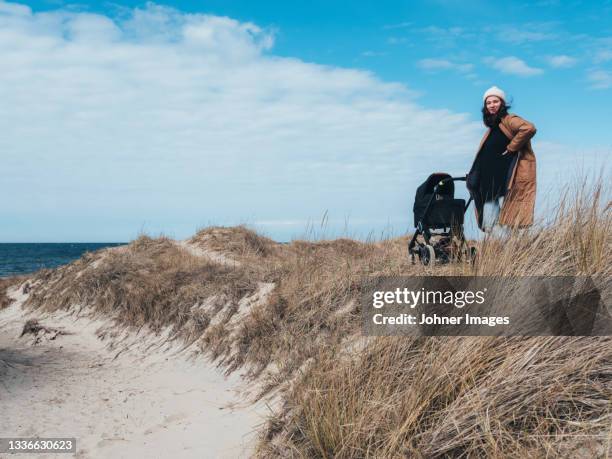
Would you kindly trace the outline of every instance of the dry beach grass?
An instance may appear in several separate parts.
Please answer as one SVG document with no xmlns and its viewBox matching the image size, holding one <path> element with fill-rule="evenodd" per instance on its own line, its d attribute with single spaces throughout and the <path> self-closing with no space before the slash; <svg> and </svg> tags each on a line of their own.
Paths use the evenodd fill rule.
<svg viewBox="0 0 612 459">
<path fill-rule="evenodd" d="M 559 203 L 553 219 L 536 230 L 515 233 L 505 242 L 489 239 L 480 243 L 477 263 L 426 267 L 411 264 L 406 256 L 407 237 L 365 243 L 348 239 L 280 244 L 244 228 L 205 228 L 182 245 L 169 239 L 141 237 L 128 246 L 92 253 L 65 267 L 36 274 L 31 282 L 33 290 L 25 306 L 50 310 L 84 307 L 115 318 L 119 327 L 147 327 L 154 333 L 170 328 L 172 337 L 194 345 L 229 372 L 240 368 L 257 384 L 259 396 L 272 393 L 281 400 L 261 433 L 258 452 L 261 457 L 540 457 L 552 456 L 589 457 L 611 454 L 612 342 L 609 338 L 361 338 L 359 301 L 363 277 L 382 275 L 595 275 L 611 280 L 612 214 L 601 182 Z"/>
<path fill-rule="evenodd" d="M 20 283 L 24 280 L 24 276 L 14 276 L 6 278 L 0 278 L 0 310 L 8 306 L 11 302 L 11 300 L 7 294 L 7 290 L 11 287 Z"/>
</svg>

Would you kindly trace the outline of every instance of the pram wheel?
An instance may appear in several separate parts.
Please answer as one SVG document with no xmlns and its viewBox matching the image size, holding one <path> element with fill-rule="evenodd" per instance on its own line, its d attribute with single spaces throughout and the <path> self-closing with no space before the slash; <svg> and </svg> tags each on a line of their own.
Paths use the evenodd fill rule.
<svg viewBox="0 0 612 459">
<path fill-rule="evenodd" d="M 427 266 L 430 265 L 434 265 L 436 260 L 435 251 L 433 247 L 428 244 L 426 244 L 420 247 L 420 259 L 423 265 Z"/>
<path fill-rule="evenodd" d="M 463 261 L 470 264 L 474 264 L 476 260 L 477 253 L 477 249 L 466 244 L 464 246 L 458 253 L 457 261 Z"/>
<path fill-rule="evenodd" d="M 458 248 L 455 252 L 455 260 L 459 262 L 473 263 L 475 255 L 475 248 L 468 245 L 465 241 L 461 241 Z"/>
</svg>

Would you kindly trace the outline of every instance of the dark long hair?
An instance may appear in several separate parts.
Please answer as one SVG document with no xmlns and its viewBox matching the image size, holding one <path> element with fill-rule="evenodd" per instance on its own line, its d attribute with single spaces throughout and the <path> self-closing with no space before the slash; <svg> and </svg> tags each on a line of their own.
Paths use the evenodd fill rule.
<svg viewBox="0 0 612 459">
<path fill-rule="evenodd" d="M 508 110 L 512 107 L 510 105 L 506 105 L 505 100 L 501 99 L 501 103 L 500 108 L 497 113 L 493 115 L 489 113 L 486 106 L 486 101 L 483 105 L 482 112 L 483 117 L 483 121 L 486 126 L 491 127 L 498 125 L 503 117 L 504 117 L 508 114 Z"/>
</svg>

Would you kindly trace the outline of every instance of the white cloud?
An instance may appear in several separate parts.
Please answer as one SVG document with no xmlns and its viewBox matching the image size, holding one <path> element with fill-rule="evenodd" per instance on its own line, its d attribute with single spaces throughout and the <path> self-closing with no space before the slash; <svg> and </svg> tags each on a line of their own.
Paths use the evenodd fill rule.
<svg viewBox="0 0 612 459">
<path fill-rule="evenodd" d="M 379 57 L 387 55 L 387 52 L 373 51 L 368 50 L 361 53 L 362 56 L 365 57 Z"/>
<path fill-rule="evenodd" d="M 543 73 L 542 69 L 531 67 L 524 61 L 514 56 L 507 57 L 501 58 L 488 57 L 483 60 L 492 67 L 506 74 L 512 74 L 520 76 L 535 76 Z"/>
<path fill-rule="evenodd" d="M 443 59 L 426 58 L 421 60 L 417 62 L 417 65 L 422 68 L 428 70 L 432 70 L 449 69 L 453 68 L 453 64 L 450 61 Z"/>
<path fill-rule="evenodd" d="M 404 85 L 383 82 L 368 72 L 307 63 L 273 55 L 274 31 L 252 24 L 218 16 L 187 14 L 151 3 L 144 9 L 134 9 L 120 19 L 68 11 L 33 13 L 28 7 L 0 1 L 0 108 L 2 167 L 0 171 L 0 194 L 16 197 L 0 202 L 0 240 L 114 240 L 134 237 L 141 228 L 184 238 L 200 225 L 251 222 L 285 238 L 300 232 L 300 225 L 320 221 L 322 213 L 329 209 L 329 221 L 342 230 L 345 215 L 363 231 L 384 227 L 391 218 L 399 232 L 408 229 L 414 189 L 432 171 L 442 169 L 458 175 L 468 170 L 483 129 L 469 114 L 427 109 L 416 102 L 416 93 Z M 540 178 L 551 181 L 548 164 L 559 164 L 559 145 L 544 148 L 535 142 Z M 610 87 L 611 74 L 602 70 L 591 73 L 593 84 Z M 448 66 L 470 66 L 448 59 Z M 428 65 L 446 67 L 442 60 Z"/>
<path fill-rule="evenodd" d="M 558 55 L 554 56 L 548 56 L 547 59 L 548 63 L 553 67 L 558 68 L 566 68 L 571 67 L 575 65 L 578 60 L 574 58 L 566 55 Z"/>
<path fill-rule="evenodd" d="M 369 72 L 314 64 L 273 55 L 273 31 L 224 17 L 184 13 L 152 4 L 117 18 L 61 10 L 34 14 L 29 8 L 0 1 L 0 121 L 4 130 L 0 140 L 3 162 L 0 172 L 0 193 L 19 197 L 1 202 L 0 212 L 10 223 L 0 227 L 0 240 L 64 239 L 82 237 L 117 240 L 133 236 L 143 227 L 184 237 L 200 224 L 284 220 L 308 220 L 328 209 L 333 219 L 351 211 L 354 218 L 370 221 L 374 227 L 390 215 L 408 212 L 415 187 L 432 171 L 443 167 L 453 173 L 466 172 L 483 128 L 466 114 L 424 108 L 415 101 L 415 92 L 400 84 L 383 82 Z"/>
<path fill-rule="evenodd" d="M 527 42 L 538 41 L 554 40 L 558 35 L 551 33 L 540 32 L 526 31 L 512 28 L 499 33 L 498 37 L 503 41 L 518 44 Z"/>
<path fill-rule="evenodd" d="M 26 17 L 31 15 L 32 10 L 28 6 L 15 3 L 10 3 L 2 1 L 0 4 L 0 14 L 5 14 L 10 15 L 15 17 L 24 16 Z"/>
<path fill-rule="evenodd" d="M 460 41 L 475 40 L 479 37 L 473 32 L 461 27 L 452 27 L 446 28 L 435 26 L 429 26 L 422 28 L 414 29 L 414 31 L 423 34 L 425 39 L 433 45 L 440 48 L 457 48 Z"/>
<path fill-rule="evenodd" d="M 446 59 L 429 58 L 425 58 L 418 61 L 417 66 L 425 70 L 433 71 L 440 70 L 456 70 L 462 72 L 469 72 L 474 69 L 472 64 L 466 64 L 456 63 Z"/>
<path fill-rule="evenodd" d="M 532 42 L 555 40 L 559 37 L 558 33 L 554 32 L 555 23 L 539 22 L 541 23 L 524 23 L 519 26 L 511 25 L 504 25 L 492 27 L 485 27 L 485 32 L 496 32 L 498 39 L 505 42 L 516 44 L 522 44 Z"/>
<path fill-rule="evenodd" d="M 607 89 L 612 87 L 612 71 L 600 70 L 591 70 L 587 75 L 587 80 L 591 83 L 590 87 L 593 89 Z"/>
<path fill-rule="evenodd" d="M 387 43 L 394 45 L 400 44 L 404 44 L 409 43 L 409 42 L 408 38 L 404 37 L 390 37 L 387 39 Z"/>
<path fill-rule="evenodd" d="M 612 60 L 612 49 L 604 49 L 596 52 L 595 57 L 595 62 L 597 63 L 606 62 L 610 60 Z"/>
<path fill-rule="evenodd" d="M 436 26 L 430 26 L 420 29 L 421 31 L 432 35 L 443 36 L 452 36 L 457 37 L 462 36 L 466 34 L 466 29 L 459 27 L 454 27 L 444 28 Z"/>
<path fill-rule="evenodd" d="M 406 21 L 394 24 L 383 25 L 383 29 L 387 30 L 388 29 L 393 29 L 406 28 L 410 27 L 415 23 L 407 21 Z"/>
</svg>

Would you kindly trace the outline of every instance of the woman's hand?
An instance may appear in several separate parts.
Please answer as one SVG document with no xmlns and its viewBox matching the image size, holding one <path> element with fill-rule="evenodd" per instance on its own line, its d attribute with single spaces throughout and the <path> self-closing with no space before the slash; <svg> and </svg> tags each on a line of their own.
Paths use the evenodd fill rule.
<svg viewBox="0 0 612 459">
<path fill-rule="evenodd" d="M 508 150 L 507 148 L 502 154 L 503 155 L 512 154 L 516 153 L 516 152 Z"/>
</svg>

